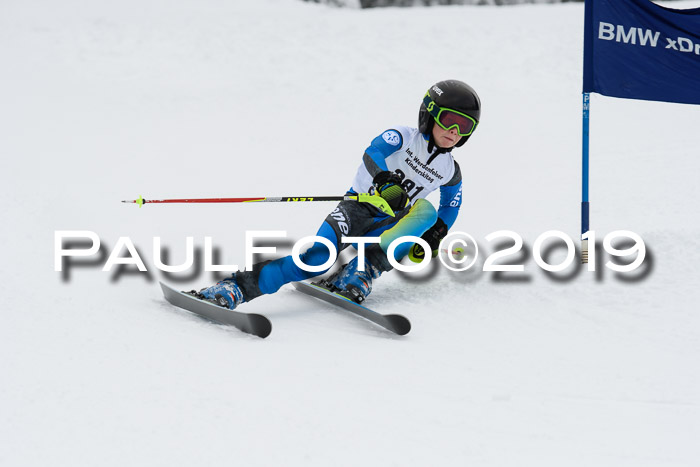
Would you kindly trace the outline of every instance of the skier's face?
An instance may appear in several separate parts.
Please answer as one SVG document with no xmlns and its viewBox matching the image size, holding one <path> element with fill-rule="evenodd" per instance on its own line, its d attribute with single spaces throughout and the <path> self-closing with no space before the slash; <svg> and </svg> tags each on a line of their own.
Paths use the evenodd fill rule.
<svg viewBox="0 0 700 467">
<path fill-rule="evenodd" d="M 461 138 L 458 133 L 457 128 L 453 128 L 450 130 L 446 130 L 442 129 L 439 125 L 435 124 L 432 132 L 434 140 L 437 146 L 441 148 L 448 149 L 452 148 L 459 142 Z"/>
</svg>

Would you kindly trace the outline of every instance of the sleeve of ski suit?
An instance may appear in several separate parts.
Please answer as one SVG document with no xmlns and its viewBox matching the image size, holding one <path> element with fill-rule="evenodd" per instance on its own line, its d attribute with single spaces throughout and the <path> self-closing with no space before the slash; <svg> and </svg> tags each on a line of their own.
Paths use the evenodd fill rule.
<svg viewBox="0 0 700 467">
<path fill-rule="evenodd" d="M 388 170 L 385 159 L 403 147 L 403 136 L 399 130 L 390 129 L 373 139 L 370 145 L 365 151 L 363 158 L 365 166 L 371 176 L 374 177 L 380 172 Z"/>
<path fill-rule="evenodd" d="M 462 200 L 462 178 L 459 166 L 455 160 L 455 173 L 451 180 L 440 187 L 440 202 L 438 210 L 438 217 L 443 220 L 449 229 L 454 223 L 458 215 Z"/>
</svg>

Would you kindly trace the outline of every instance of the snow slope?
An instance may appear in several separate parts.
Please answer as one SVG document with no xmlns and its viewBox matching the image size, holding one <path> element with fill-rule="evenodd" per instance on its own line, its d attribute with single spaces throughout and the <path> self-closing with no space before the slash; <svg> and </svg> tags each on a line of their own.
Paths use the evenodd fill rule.
<svg viewBox="0 0 700 467">
<path fill-rule="evenodd" d="M 591 224 L 600 237 L 620 228 L 641 234 L 649 250 L 642 277 L 571 269 L 552 277 L 541 272 L 530 254 L 536 237 L 548 230 L 561 230 L 576 239 L 579 230 L 581 81 L 583 4 L 529 5 L 507 8 L 469 6 L 345 11 L 292 0 L 63 2 L 9 0 L 0 3 L 0 113 L 3 201 L 0 351 L 0 465 L 192 465 L 691 466 L 700 458 L 700 377 L 697 372 L 700 332 L 696 301 L 700 298 L 699 184 L 700 108 L 593 96 L 591 115 Z M 367 145 L 381 131 L 396 124 L 415 124 L 420 98 L 431 83 L 446 78 L 464 79 L 480 92 L 483 104 L 482 124 L 468 144 L 455 152 L 465 178 L 465 204 L 454 228 L 472 234 L 487 253 L 494 249 L 484 237 L 503 228 L 520 233 L 528 246 L 524 273 L 500 275 L 483 272 L 452 273 L 439 266 L 419 278 L 390 272 L 379 280 L 367 305 L 410 317 L 414 330 L 404 338 L 394 337 L 287 288 L 245 305 L 245 311 L 265 313 L 273 322 L 273 334 L 264 341 L 175 310 L 163 301 L 156 281 L 165 279 L 186 289 L 208 286 L 215 278 L 205 273 L 176 280 L 154 268 L 152 238 L 160 235 L 174 265 L 185 260 L 185 236 L 193 236 L 198 248 L 211 235 L 224 263 L 244 263 L 245 230 L 286 230 L 291 241 L 314 233 L 333 204 L 162 205 L 139 208 L 118 201 L 136 198 L 315 195 L 344 193 Z M 104 257 L 64 275 L 54 271 L 54 233 L 58 230 L 90 230 L 101 236 Z M 149 274 L 101 272 L 104 261 L 121 236 L 131 237 L 149 269 Z M 696 2 L 673 2 L 674 7 L 698 6 Z"/>
</svg>

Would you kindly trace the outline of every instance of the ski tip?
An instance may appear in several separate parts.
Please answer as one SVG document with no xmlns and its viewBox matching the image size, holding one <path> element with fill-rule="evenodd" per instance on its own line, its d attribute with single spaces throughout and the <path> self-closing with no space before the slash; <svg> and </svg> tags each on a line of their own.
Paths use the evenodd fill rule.
<svg viewBox="0 0 700 467">
<path fill-rule="evenodd" d="M 409 320 L 405 317 L 401 315 L 386 315 L 386 316 L 392 324 L 394 332 L 399 335 L 403 336 L 409 333 L 411 329 L 411 324 Z"/>
<path fill-rule="evenodd" d="M 158 282 L 161 288 L 161 289 L 164 293 L 171 290 L 177 292 L 177 290 L 173 288 L 161 281 Z"/>
<path fill-rule="evenodd" d="M 257 315 L 263 319 L 258 321 L 258 326 L 256 330 L 253 334 L 263 339 L 267 337 L 271 334 L 272 328 L 271 322 L 265 317 L 261 315 Z"/>
</svg>

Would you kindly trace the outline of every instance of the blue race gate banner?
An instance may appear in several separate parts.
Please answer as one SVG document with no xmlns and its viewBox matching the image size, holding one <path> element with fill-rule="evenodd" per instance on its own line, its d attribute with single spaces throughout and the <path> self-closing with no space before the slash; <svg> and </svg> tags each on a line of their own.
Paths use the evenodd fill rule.
<svg viewBox="0 0 700 467">
<path fill-rule="evenodd" d="M 584 63 L 583 93 L 592 92 L 613 97 L 695 104 L 700 104 L 700 8 L 680 10 L 663 7 L 646 0 L 585 0 Z"/>
</svg>

